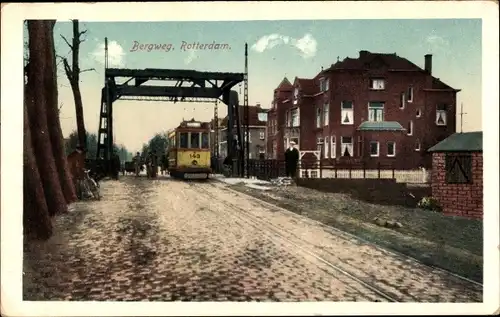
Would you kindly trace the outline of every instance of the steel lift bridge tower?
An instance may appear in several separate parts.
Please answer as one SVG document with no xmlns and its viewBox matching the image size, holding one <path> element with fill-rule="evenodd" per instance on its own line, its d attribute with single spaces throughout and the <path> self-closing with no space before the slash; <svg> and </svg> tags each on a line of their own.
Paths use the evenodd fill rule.
<svg viewBox="0 0 500 317">
<path fill-rule="evenodd" d="M 228 154 L 237 159 L 240 164 L 240 178 L 245 176 L 245 162 L 249 156 L 249 152 L 240 150 L 232 146 L 235 134 L 239 145 L 243 145 L 243 132 L 248 135 L 249 126 L 248 111 L 247 66 L 244 73 L 211 72 L 177 69 L 158 69 L 154 68 L 140 69 L 126 69 L 108 68 L 108 41 L 105 37 L 105 81 L 101 93 L 101 101 L 96 160 L 98 165 L 102 168 L 105 175 L 111 176 L 111 169 L 113 146 L 113 104 L 118 100 L 164 101 L 177 102 L 213 102 L 218 100 L 227 105 L 228 112 L 227 135 Z M 240 120 L 238 93 L 231 88 L 245 81 L 243 120 Z M 149 80 L 161 80 L 166 84 L 159 86 L 146 85 Z M 245 43 L 245 66 L 247 65 L 248 51 L 248 45 Z M 126 79 L 121 85 L 116 82 L 119 78 Z"/>
</svg>

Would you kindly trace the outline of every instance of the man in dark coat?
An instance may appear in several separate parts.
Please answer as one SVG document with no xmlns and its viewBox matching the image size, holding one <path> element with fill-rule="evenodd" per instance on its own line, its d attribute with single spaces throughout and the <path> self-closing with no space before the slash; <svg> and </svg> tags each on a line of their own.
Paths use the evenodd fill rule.
<svg viewBox="0 0 500 317">
<path fill-rule="evenodd" d="M 285 166 L 286 176 L 289 177 L 295 177 L 299 158 L 300 155 L 298 150 L 294 147 L 295 143 L 295 142 L 292 141 L 288 144 L 290 144 L 289 148 L 285 151 Z"/>
</svg>

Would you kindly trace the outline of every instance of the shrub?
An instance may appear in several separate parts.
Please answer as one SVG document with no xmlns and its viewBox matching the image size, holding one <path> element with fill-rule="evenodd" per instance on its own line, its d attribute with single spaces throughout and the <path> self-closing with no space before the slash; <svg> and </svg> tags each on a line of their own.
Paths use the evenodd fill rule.
<svg viewBox="0 0 500 317">
<path fill-rule="evenodd" d="M 424 197 L 418 202 L 417 207 L 422 209 L 434 211 L 441 211 L 441 207 L 440 207 L 438 202 L 435 198 L 431 197 Z"/>
</svg>

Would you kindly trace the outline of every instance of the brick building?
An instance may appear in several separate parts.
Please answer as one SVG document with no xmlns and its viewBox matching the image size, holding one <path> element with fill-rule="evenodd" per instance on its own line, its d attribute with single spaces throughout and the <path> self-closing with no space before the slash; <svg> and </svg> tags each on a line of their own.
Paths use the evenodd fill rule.
<svg viewBox="0 0 500 317">
<path fill-rule="evenodd" d="M 400 169 L 416 168 L 420 166 L 431 167 L 431 158 L 426 149 L 454 133 L 456 121 L 456 95 L 458 91 L 432 76 L 432 55 L 425 55 L 423 69 L 406 59 L 395 54 L 372 53 L 367 51 L 360 51 L 358 58 L 347 58 L 334 64 L 311 79 L 295 78 L 294 83 L 290 85 L 284 80 L 275 90 L 275 97 L 269 115 L 268 129 L 269 135 L 268 148 L 273 157 L 282 158 L 283 149 L 290 140 L 294 140 L 298 145 L 299 150 L 321 150 L 324 158 L 333 164 L 344 160 L 364 162 L 369 165 L 381 163 Z"/>
<path fill-rule="evenodd" d="M 483 165 L 482 142 L 482 132 L 470 132 L 468 133 L 456 133 L 432 147 L 428 150 L 432 155 L 432 178 L 431 182 L 432 190 L 432 196 L 439 202 L 444 214 L 468 217 L 471 218 L 483 218 Z"/>
<path fill-rule="evenodd" d="M 244 136 L 244 141 L 245 143 L 248 139 L 250 151 L 249 156 L 251 159 L 260 158 L 265 158 L 266 154 L 266 133 L 267 109 L 263 109 L 259 103 L 254 106 L 249 106 L 249 136 Z M 219 152 L 221 157 L 225 157 L 227 154 L 227 123 L 228 117 L 226 116 L 221 120 L 219 132 Z M 239 112 L 240 120 L 240 124 L 244 124 L 244 106 L 240 106 Z M 236 122 L 233 127 L 236 129 Z"/>
</svg>

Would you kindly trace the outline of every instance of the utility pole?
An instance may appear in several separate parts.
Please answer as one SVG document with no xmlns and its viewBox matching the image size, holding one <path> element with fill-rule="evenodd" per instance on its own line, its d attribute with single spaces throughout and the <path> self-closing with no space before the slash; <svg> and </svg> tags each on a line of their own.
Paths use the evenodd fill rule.
<svg viewBox="0 0 500 317">
<path fill-rule="evenodd" d="M 463 110 L 463 101 L 461 104 L 460 121 L 460 133 L 464 132 L 463 131 L 463 115 L 468 113 L 464 113 Z"/>
</svg>

